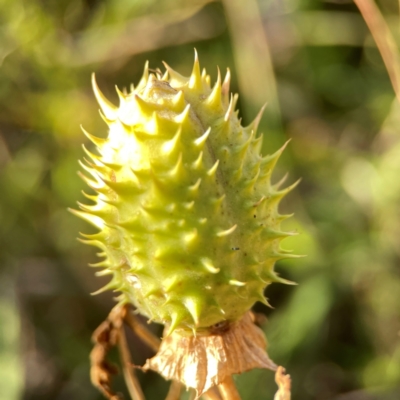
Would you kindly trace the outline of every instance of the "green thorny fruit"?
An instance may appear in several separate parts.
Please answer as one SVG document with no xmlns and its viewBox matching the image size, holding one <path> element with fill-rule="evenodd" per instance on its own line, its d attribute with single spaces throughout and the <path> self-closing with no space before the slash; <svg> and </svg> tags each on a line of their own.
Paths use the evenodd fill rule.
<svg viewBox="0 0 400 400">
<path fill-rule="evenodd" d="M 280 241 L 291 234 L 280 229 L 281 221 L 289 216 L 278 214 L 278 203 L 295 185 L 279 191 L 279 185 L 271 185 L 271 175 L 283 148 L 265 158 L 260 155 L 262 136 L 255 136 L 261 113 L 249 127 L 242 127 L 235 106 L 238 96 L 229 94 L 229 69 L 223 84 L 219 73 L 214 87 L 204 69 L 202 74 L 196 54 L 192 75 L 187 79 L 166 65 L 166 74 L 150 73 L 147 65 L 139 85 L 128 94 L 118 91 L 120 102 L 119 108 L 110 103 L 100 91 L 93 78 L 94 92 L 102 110 L 102 115 L 109 127 L 108 139 L 97 138 L 84 131 L 85 135 L 95 144 L 100 156 L 85 150 L 91 161 L 81 165 L 93 178 L 82 176 L 89 186 L 97 192 L 96 196 L 86 195 L 95 205 L 79 205 L 82 211 L 72 211 L 99 229 L 98 233 L 84 236 L 83 242 L 99 247 L 104 260 L 93 265 L 104 268 L 98 275 L 112 275 L 110 283 L 100 291 L 111 289 L 121 292 L 120 301 L 132 303 L 140 312 L 151 320 L 166 325 L 170 334 L 176 329 L 200 333 L 221 322 L 239 320 L 257 301 L 266 302 L 262 291 L 272 282 L 288 282 L 277 275 L 272 268 L 277 260 L 294 256 L 280 249 Z"/>
</svg>

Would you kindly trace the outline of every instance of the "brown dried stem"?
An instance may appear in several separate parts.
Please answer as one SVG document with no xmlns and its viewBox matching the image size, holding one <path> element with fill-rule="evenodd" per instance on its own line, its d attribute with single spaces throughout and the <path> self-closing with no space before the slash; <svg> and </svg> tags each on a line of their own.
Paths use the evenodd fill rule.
<svg viewBox="0 0 400 400">
<path fill-rule="evenodd" d="M 220 395 L 217 387 L 213 387 L 205 393 L 203 394 L 201 398 L 204 400 L 221 400 L 221 396 Z"/>
<path fill-rule="evenodd" d="M 223 400 L 241 400 L 240 396 L 238 392 L 232 377 L 233 376 L 229 376 L 224 382 L 219 385 L 219 389 Z"/>
<path fill-rule="evenodd" d="M 153 334 L 135 318 L 128 309 L 125 316 L 125 321 L 135 334 L 154 351 L 157 352 L 160 346 L 161 340 Z"/>
<path fill-rule="evenodd" d="M 130 395 L 133 400 L 145 400 L 140 384 L 134 372 L 132 367 L 132 363 L 124 329 L 123 325 L 119 326 L 118 337 L 118 345 L 120 354 L 122 361 L 122 368 L 125 381 Z"/>
<path fill-rule="evenodd" d="M 95 345 L 90 355 L 91 365 L 91 380 L 94 386 L 98 388 L 108 400 L 114 400 L 121 399 L 121 396 L 117 394 L 112 390 L 111 385 L 112 376 L 118 372 L 117 367 L 107 361 L 107 356 L 111 348 L 118 346 L 122 363 L 122 369 L 128 390 L 133 400 L 145 400 L 144 395 L 142 391 L 133 369 L 128 345 L 124 329 L 124 320 L 129 326 L 144 342 L 157 351 L 158 347 L 158 339 L 143 327 L 134 317 L 131 313 L 128 305 L 118 305 L 112 309 L 105 321 L 97 328 L 93 334 L 92 339 Z"/>
<path fill-rule="evenodd" d="M 170 386 L 169 391 L 165 400 L 179 400 L 181 395 L 182 387 L 183 387 L 181 383 L 177 381 L 172 381 L 171 385 Z"/>
<path fill-rule="evenodd" d="M 398 48 L 397 48 L 395 40 L 386 23 L 379 9 L 373 0 L 354 0 L 362 15 L 375 41 L 383 60 L 393 87 L 394 91 L 399 102 L 400 102 L 400 65 Z"/>
</svg>

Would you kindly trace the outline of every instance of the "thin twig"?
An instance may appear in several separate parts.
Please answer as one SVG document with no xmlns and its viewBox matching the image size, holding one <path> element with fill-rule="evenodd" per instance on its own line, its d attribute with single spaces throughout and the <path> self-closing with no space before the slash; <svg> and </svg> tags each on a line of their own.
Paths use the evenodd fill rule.
<svg viewBox="0 0 400 400">
<path fill-rule="evenodd" d="M 122 367 L 125 380 L 130 395 L 133 400 L 146 400 L 140 386 L 139 382 L 133 371 L 131 359 L 126 337 L 123 325 L 121 325 L 118 334 L 118 345 L 122 362 Z"/>
<path fill-rule="evenodd" d="M 371 0 L 354 0 L 362 15 L 376 43 L 378 49 L 381 55 L 385 65 L 395 93 L 398 100 L 400 103 L 400 67 L 399 54 L 395 40 L 386 23 L 377 5 Z"/>
<path fill-rule="evenodd" d="M 153 350 L 157 352 L 159 348 L 161 342 L 159 338 L 158 338 L 142 325 L 128 309 L 124 318 L 125 321 L 135 334 Z"/>
<path fill-rule="evenodd" d="M 205 393 L 203 394 L 201 398 L 204 400 L 221 400 L 221 397 L 218 392 L 217 387 L 213 387 Z"/>
<path fill-rule="evenodd" d="M 219 389 L 223 400 L 241 400 L 240 396 L 234 383 L 232 376 L 229 376 L 225 381 L 218 386 Z"/>
<path fill-rule="evenodd" d="M 173 380 L 170 386 L 169 391 L 165 400 L 179 400 L 181 395 L 182 387 L 183 387 L 181 383 L 177 381 Z"/>
</svg>

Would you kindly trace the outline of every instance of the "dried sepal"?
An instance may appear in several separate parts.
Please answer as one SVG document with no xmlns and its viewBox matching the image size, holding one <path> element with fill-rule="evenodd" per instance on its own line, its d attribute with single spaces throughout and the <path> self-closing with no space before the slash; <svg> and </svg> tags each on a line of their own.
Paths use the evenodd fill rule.
<svg viewBox="0 0 400 400">
<path fill-rule="evenodd" d="M 279 389 L 278 390 L 274 397 L 274 400 L 291 400 L 291 380 L 290 375 L 289 375 L 285 373 L 285 369 L 281 366 L 279 366 L 276 371 L 275 378 L 276 383 L 277 383 Z"/>
<path fill-rule="evenodd" d="M 231 323 L 221 324 L 205 335 L 199 334 L 195 336 L 177 330 L 163 339 L 158 354 L 147 361 L 143 368 L 146 370 L 150 369 L 159 373 L 166 379 L 179 381 L 188 388 L 195 389 L 198 397 L 211 388 L 220 384 L 234 374 L 239 374 L 257 368 L 265 368 L 275 370 L 276 366 L 266 352 L 266 341 L 262 330 L 255 325 L 253 316 L 251 312 L 247 312 L 241 320 Z"/>
</svg>

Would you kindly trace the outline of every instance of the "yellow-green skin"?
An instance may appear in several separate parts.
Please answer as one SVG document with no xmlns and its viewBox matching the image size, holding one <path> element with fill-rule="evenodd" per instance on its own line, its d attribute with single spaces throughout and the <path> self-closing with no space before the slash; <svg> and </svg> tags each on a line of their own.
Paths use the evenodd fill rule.
<svg viewBox="0 0 400 400">
<path fill-rule="evenodd" d="M 273 281 L 285 282 L 273 272 L 273 266 L 277 260 L 292 256 L 279 249 L 280 240 L 290 234 L 280 230 L 280 223 L 286 217 L 279 214 L 277 209 L 279 201 L 291 188 L 280 191 L 271 184 L 271 174 L 282 150 L 264 158 L 260 155 L 261 137 L 256 137 L 257 120 L 247 128 L 242 127 L 234 109 L 237 96 L 229 96 L 229 74 L 222 85 L 220 76 L 212 89 L 205 71 L 201 74 L 196 55 L 192 76 L 185 78 L 167 66 L 167 72 L 164 76 L 149 74 L 147 67 L 139 85 L 128 94 L 119 93 L 120 103 L 119 109 L 105 99 L 94 82 L 94 90 L 109 128 L 108 139 L 101 139 L 84 132 L 96 144 L 99 156 L 86 151 L 92 161 L 82 165 L 92 178 L 83 177 L 97 195 L 89 197 L 95 205 L 80 205 L 82 211 L 73 211 L 100 229 L 98 234 L 84 236 L 84 241 L 101 249 L 104 260 L 94 266 L 104 267 L 100 274 L 112 274 L 112 280 L 103 290 L 112 289 L 122 292 L 121 301 L 132 302 L 141 313 L 155 321 L 169 326 L 169 333 L 178 328 L 200 332 L 219 322 L 237 320 L 258 301 L 266 302 L 263 293 L 265 287 Z"/>
</svg>

